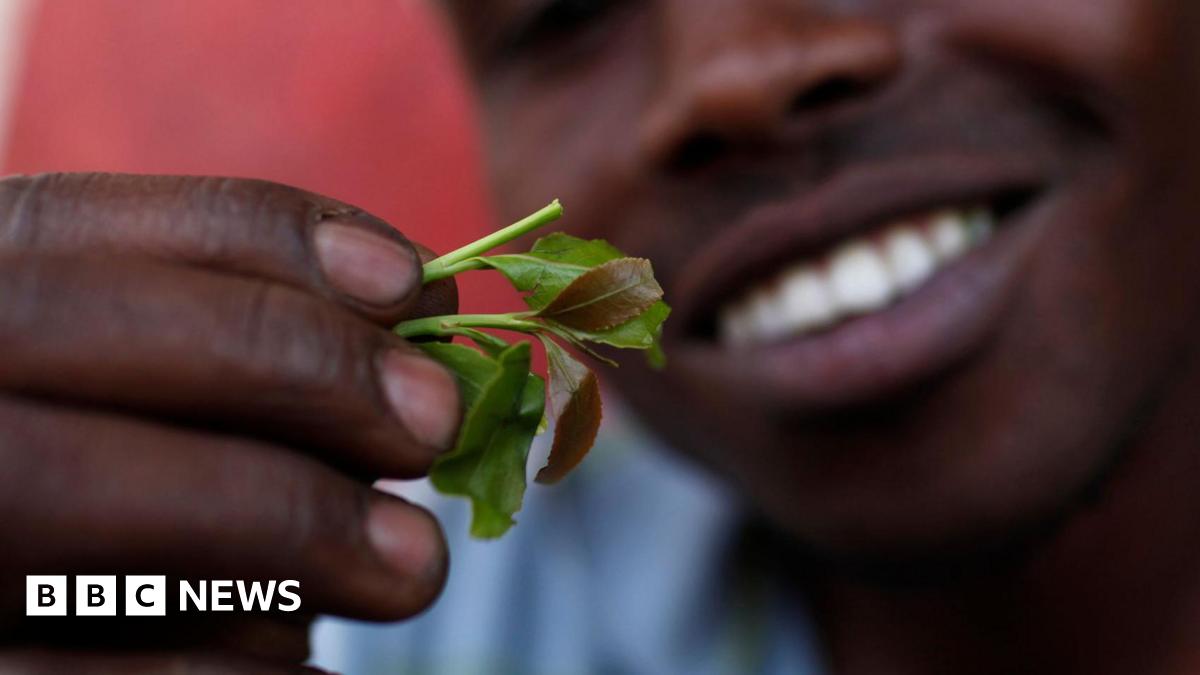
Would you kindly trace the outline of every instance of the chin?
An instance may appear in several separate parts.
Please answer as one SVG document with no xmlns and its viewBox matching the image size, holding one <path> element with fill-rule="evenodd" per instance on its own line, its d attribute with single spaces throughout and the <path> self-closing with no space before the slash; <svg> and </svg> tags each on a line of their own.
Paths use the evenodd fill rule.
<svg viewBox="0 0 1200 675">
<path fill-rule="evenodd" d="M 900 416 L 914 412 L 871 413 L 872 421 L 856 417 L 857 431 L 838 430 L 836 439 L 816 437 L 810 429 L 789 447 L 746 447 L 721 453 L 719 472 L 732 478 L 779 535 L 792 562 L 869 582 L 915 584 L 942 583 L 1014 568 L 1041 552 L 1073 519 L 1102 500 L 1113 477 L 1129 453 L 1127 444 L 1089 445 L 1079 439 L 1037 439 L 998 432 L 967 448 L 957 440 L 981 431 L 961 428 L 923 429 L 921 433 L 905 434 Z M 909 436 L 909 446 L 870 439 L 870 426 L 887 428 L 886 438 Z M 896 461 L 879 460 L 879 456 L 902 454 Z M 792 461 L 778 459 L 786 453 Z"/>
</svg>

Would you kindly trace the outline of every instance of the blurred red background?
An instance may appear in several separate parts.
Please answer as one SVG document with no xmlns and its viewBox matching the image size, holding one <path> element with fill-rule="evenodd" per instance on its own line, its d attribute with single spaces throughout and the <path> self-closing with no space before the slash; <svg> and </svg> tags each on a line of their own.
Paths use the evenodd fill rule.
<svg viewBox="0 0 1200 675">
<path fill-rule="evenodd" d="M 325 0 L 65 0 L 38 3 L 31 24 L 26 57 L 15 95 L 14 119 L 4 171 L 25 173 L 74 170 L 235 175 L 266 178 L 321 192 L 370 210 L 439 252 L 458 246 L 494 226 L 478 162 L 479 141 L 470 102 L 440 16 L 421 0 L 356 0 L 339 4 Z M 464 312 L 513 306 L 513 296 L 487 276 L 467 275 L 460 281 Z"/>
</svg>

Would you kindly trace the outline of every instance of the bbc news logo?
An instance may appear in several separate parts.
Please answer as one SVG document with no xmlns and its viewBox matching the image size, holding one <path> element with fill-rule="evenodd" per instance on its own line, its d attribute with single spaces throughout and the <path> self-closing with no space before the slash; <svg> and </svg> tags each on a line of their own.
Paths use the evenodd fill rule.
<svg viewBox="0 0 1200 675">
<path fill-rule="evenodd" d="M 178 612 L 262 611 L 275 610 L 293 613 L 300 608 L 299 582 L 295 580 L 246 582 L 239 580 L 188 581 L 179 580 L 176 591 L 170 597 L 177 598 Z M 128 616 L 166 616 L 169 602 L 167 577 L 156 575 L 125 575 L 124 580 L 124 600 L 123 615 Z M 113 575 L 75 575 L 74 580 L 74 616 L 116 616 L 118 601 L 118 577 Z M 26 580 L 26 616 L 67 616 L 70 603 L 67 575 L 27 575 Z"/>
</svg>

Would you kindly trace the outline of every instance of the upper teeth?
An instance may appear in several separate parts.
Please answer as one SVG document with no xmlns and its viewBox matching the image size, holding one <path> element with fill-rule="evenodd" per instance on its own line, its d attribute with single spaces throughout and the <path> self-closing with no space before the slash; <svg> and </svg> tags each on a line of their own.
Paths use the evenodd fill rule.
<svg viewBox="0 0 1200 675">
<path fill-rule="evenodd" d="M 920 219 L 897 222 L 884 227 L 878 234 L 855 238 L 839 246 L 818 259 L 801 261 L 786 268 L 773 279 L 753 289 L 720 310 L 719 331 L 722 342 L 735 345 L 772 341 L 829 327 L 843 319 L 879 310 L 898 298 L 917 289 L 939 269 L 987 239 L 994 226 L 994 214 L 985 207 L 966 210 L 948 210 Z"/>
</svg>

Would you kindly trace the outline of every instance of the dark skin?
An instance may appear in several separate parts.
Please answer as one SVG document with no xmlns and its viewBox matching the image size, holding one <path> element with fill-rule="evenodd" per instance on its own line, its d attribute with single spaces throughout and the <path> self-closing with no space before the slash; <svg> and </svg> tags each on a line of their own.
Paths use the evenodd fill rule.
<svg viewBox="0 0 1200 675">
<path fill-rule="evenodd" d="M 1200 295 L 1196 277 L 1200 139 L 1188 121 L 1200 111 L 1200 6 L 1181 0 L 1015 0 L 657 0 L 549 2 L 449 2 L 487 114 L 497 195 L 508 216 L 516 216 L 553 194 L 569 205 L 571 227 L 651 259 L 676 310 L 664 342 L 673 367 L 659 376 L 630 361 L 611 376 L 655 430 L 740 486 L 795 549 L 799 584 L 814 606 L 837 673 L 1196 673 L 1200 656 L 1192 631 L 1200 615 L 1199 456 L 1193 417 L 1200 390 L 1194 351 Z M 1002 214 L 992 242 L 892 309 L 787 344 L 728 351 L 712 338 L 718 304 L 783 263 L 829 246 L 848 234 L 919 210 L 980 201 Z"/>
<path fill-rule="evenodd" d="M 567 3 L 528 29 L 534 0 L 460 1 L 455 8 L 488 114 L 498 195 L 508 216 L 520 216 L 553 195 L 563 197 L 579 230 L 651 259 L 677 310 L 665 340 L 673 368 L 654 376 L 631 361 L 612 376 L 660 433 L 740 486 L 796 549 L 798 586 L 815 607 L 836 673 L 1192 673 L 1200 666 L 1190 631 L 1199 618 L 1196 433 L 1189 419 L 1200 381 L 1191 352 L 1200 290 L 1193 274 L 1200 234 L 1193 226 L 1200 153 L 1194 130 L 1199 7 L 1183 0 L 970 1 L 966 0 L 689 0 Z M 179 576 L 301 579 L 306 611 L 399 620 L 434 598 L 447 568 L 441 535 L 427 514 L 368 488 L 374 476 L 418 476 L 452 439 L 457 403 L 446 375 L 394 354 L 412 354 L 384 328 L 402 317 L 452 310 L 449 294 L 417 290 L 414 249 L 382 223 L 342 204 L 278 186 L 243 181 L 74 177 L 0 182 L 1 388 L 4 571 L 4 616 L 21 616 L 24 573 L 147 572 Z M 727 353 L 711 337 L 714 308 L 769 267 L 909 210 L 980 200 L 1009 207 L 995 241 L 896 308 L 784 347 Z M 186 666 L 223 672 L 289 672 L 304 657 L 306 616 L 253 616 L 232 623 L 159 623 L 153 634 L 21 621 L 6 627 L 5 670 L 150 672 Z M 839 563 L 813 573 L 813 557 Z"/>
<path fill-rule="evenodd" d="M 455 311 L 453 282 L 420 288 L 420 252 L 390 226 L 352 206 L 261 180 L 71 175 L 0 180 L 0 286 L 6 299 L 0 312 L 0 466 L 0 542 L 4 543 L 0 669 L 6 672 L 295 672 L 308 654 L 308 624 L 314 614 L 328 612 L 374 620 L 396 620 L 415 614 L 434 600 L 446 578 L 447 560 L 442 532 L 429 513 L 370 487 L 375 477 L 419 477 L 455 439 L 459 393 L 450 375 L 386 329 L 399 319 Z M 169 613 L 164 621 L 23 618 L 25 574 L 111 574 L 120 572 L 200 579 L 298 579 L 301 611 L 230 616 Z M 167 603 L 175 604 L 175 585 L 168 584 Z"/>
</svg>

